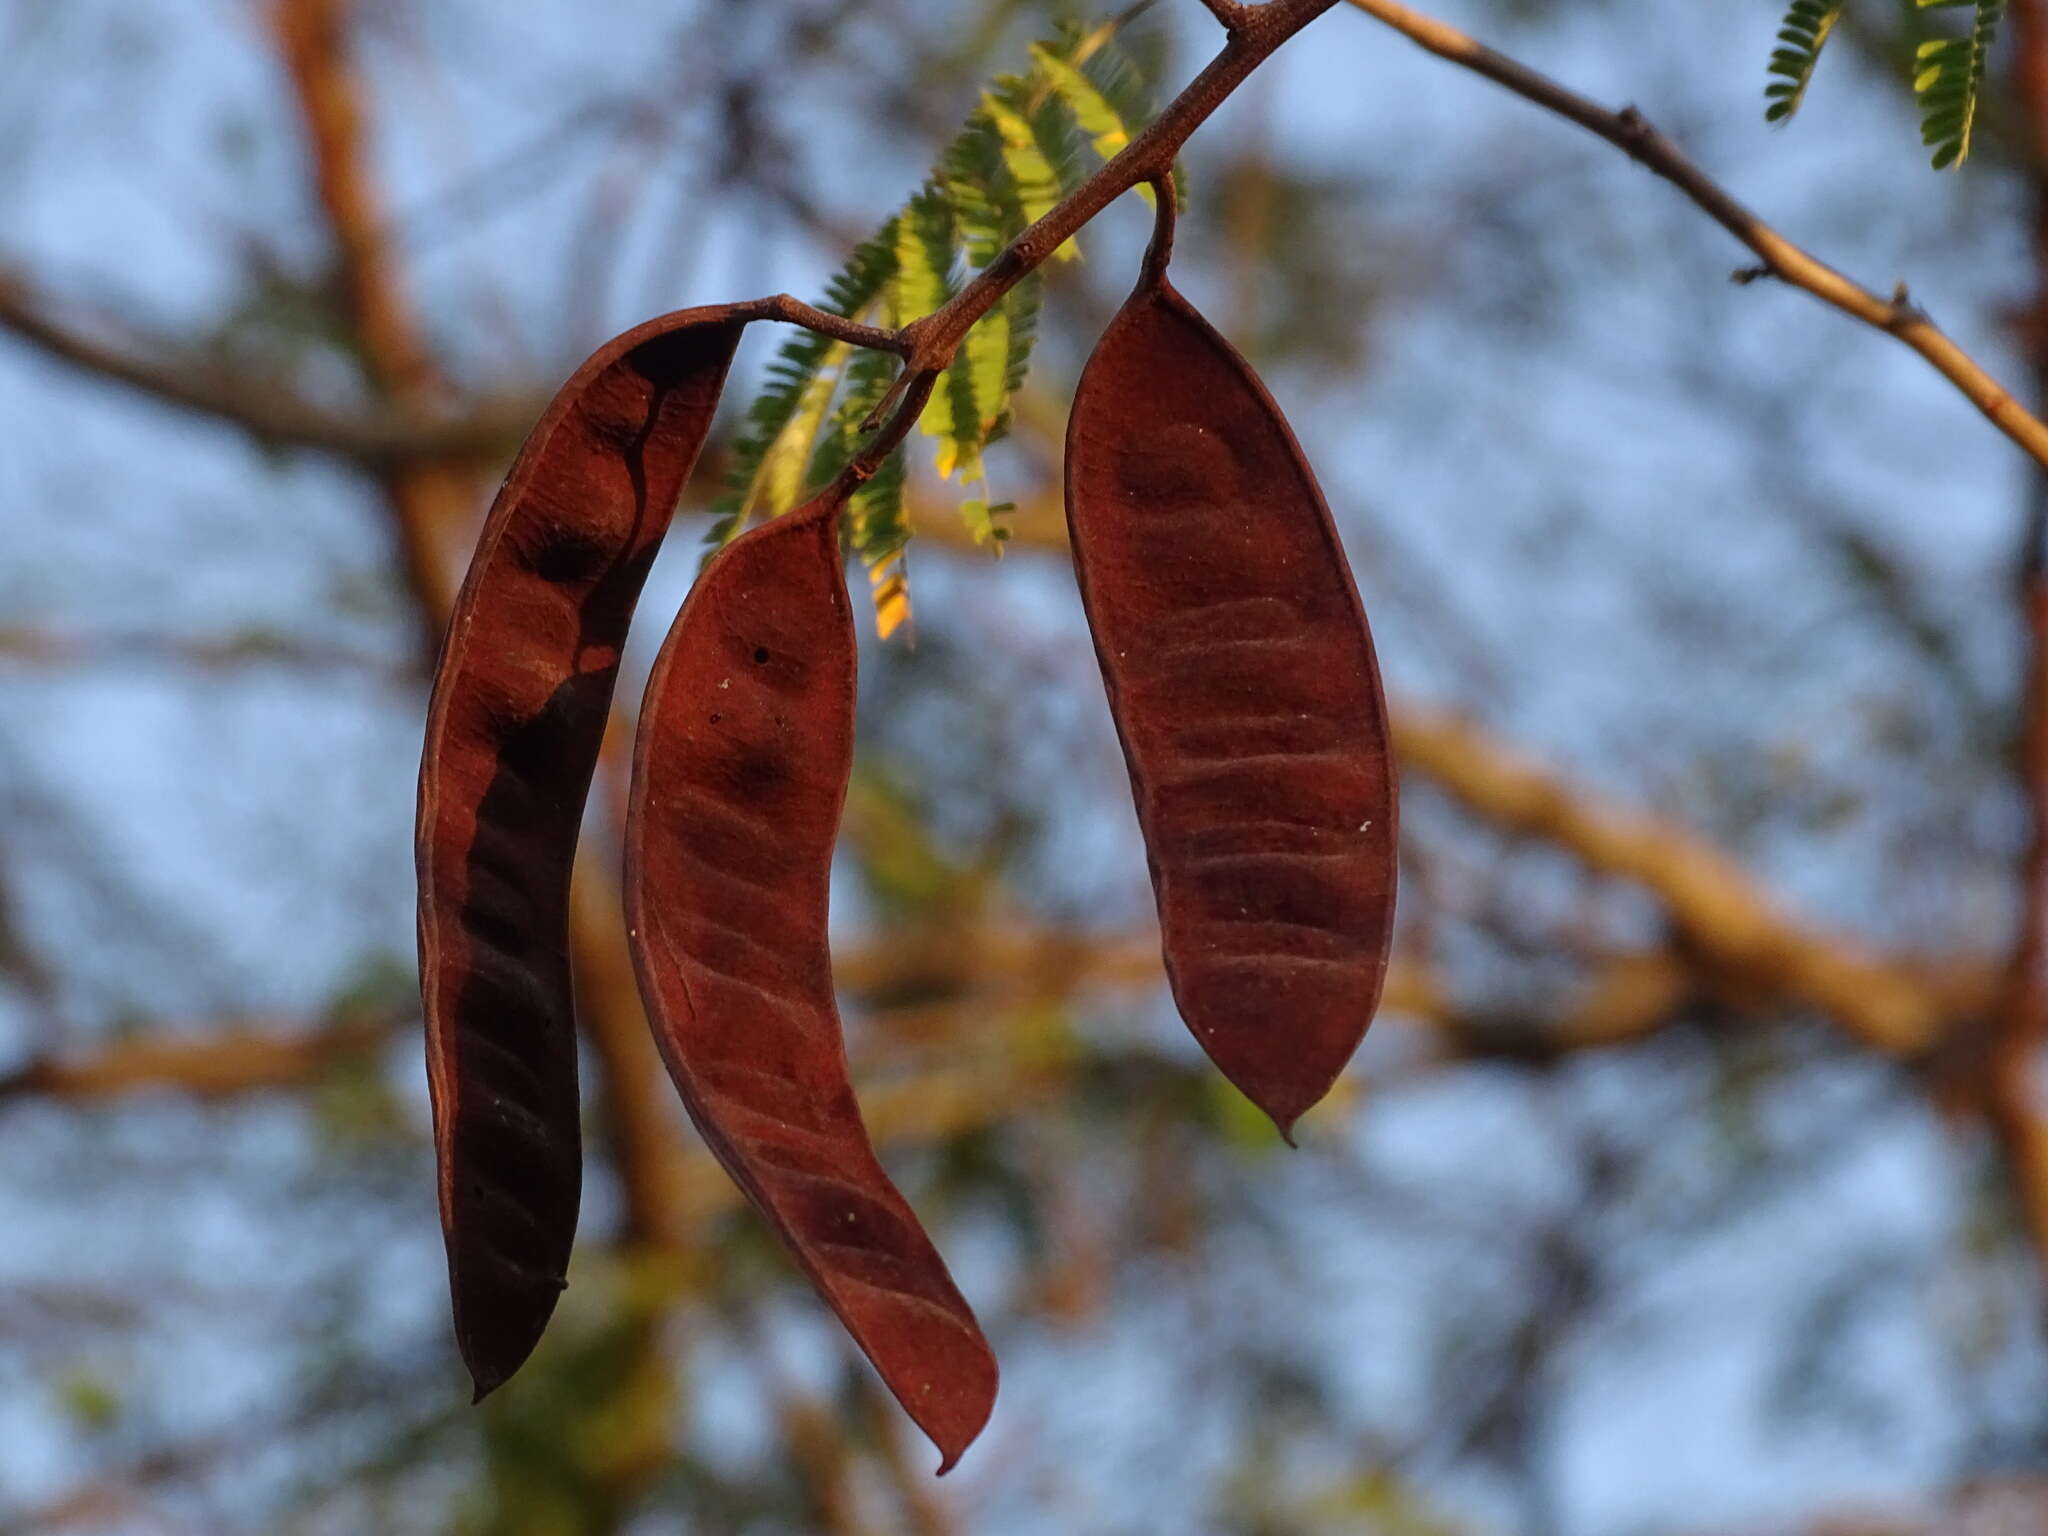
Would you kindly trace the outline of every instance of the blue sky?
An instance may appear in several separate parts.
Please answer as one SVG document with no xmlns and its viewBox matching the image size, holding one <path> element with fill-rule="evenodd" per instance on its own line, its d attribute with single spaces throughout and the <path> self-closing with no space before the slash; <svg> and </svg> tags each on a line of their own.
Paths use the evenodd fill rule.
<svg viewBox="0 0 2048 1536">
<path fill-rule="evenodd" d="M 1294 163 L 1362 178 L 1389 273 L 1361 375 L 1278 367 L 1271 378 L 1337 508 L 1393 691 L 1468 707 L 1500 735 L 1588 784 L 1716 835 L 1799 913 L 1890 945 L 1986 953 L 2005 942 L 2016 814 L 1954 679 L 1872 614 L 1818 530 L 1851 526 L 1907 569 L 1993 713 L 2010 699 L 2018 659 L 2005 577 L 2025 484 L 2019 457 L 1912 355 L 1790 291 L 1727 283 L 1740 248 L 1622 157 L 1339 8 L 1194 141 L 1196 197 L 1217 147 L 1254 125 Z M 79 639 L 283 637 L 314 659 L 205 669 L 116 648 L 62 668 L 0 656 L 0 864 L 16 921 L 55 975 L 48 1008 L 0 992 L 0 1059 L 154 1020 L 312 1016 L 372 963 L 411 955 L 411 803 L 422 695 L 378 509 L 358 482 L 306 457 L 268 457 L 229 431 L 168 414 L 0 343 L 0 621 Z M 2035 1304 L 2024 1278 L 1963 1273 L 1969 1150 L 1879 1069 L 1820 1054 L 1779 1081 L 1763 1133 L 1793 1143 L 1826 1104 L 1869 1105 L 1858 1132 L 1793 1181 L 1694 1231 L 1616 1219 L 1624 1297 L 1557 1361 L 1543 1443 L 1563 1532 L 1731 1529 L 1790 1513 L 1928 1497 L 1963 1455 L 1964 1386 L 2022 1410 L 2043 1385 L 2038 1338 L 1962 1372 L 1954 1340 L 1989 1311 Z M 1302 1158 L 1237 1170 L 1280 1215 L 1275 1237 L 1233 1232 L 1199 1274 L 1127 1276 L 1096 1326 L 1010 1340 L 1000 1418 L 958 1481 L 995 1532 L 1202 1529 L 1205 1480 L 1249 1427 L 1200 1391 L 1210 1357 L 1181 1347 L 1222 1317 L 1327 1372 L 1366 1445 L 1426 1429 L 1447 1313 L 1520 1283 L 1524 1228 L 1574 1189 L 1559 1128 L 1670 1115 L 1669 1145 L 1648 1148 L 1680 1209 L 1717 1155 L 1695 1119 L 1711 1070 L 1619 1058 L 1533 1085 L 1487 1069 L 1416 1076 Z M 169 1301 L 95 1363 L 142 1383 L 139 1413 L 201 1432 L 258 1411 L 289 1384 L 298 1334 L 277 1282 L 327 1285 L 376 1226 L 389 1330 L 424 1338 L 440 1327 L 439 1244 L 425 1187 L 362 1219 L 340 1189 L 286 1199 L 320 1149 L 284 1106 L 220 1112 L 158 1102 L 81 1118 L 34 1106 L 0 1111 L 0 1210 L 0 1293 L 160 1284 Z M 170 332 L 213 320 L 243 292 L 249 231 L 296 269 L 319 258 L 294 144 L 276 135 L 282 89 L 249 7 L 231 0 L 0 0 L 0 262 L 40 274 L 59 298 Z M 1443 12 L 1596 97 L 1636 101 L 1766 217 L 1875 288 L 1898 279 L 1970 348 L 2016 379 L 1999 320 L 2027 287 L 2015 192 L 1991 173 L 1927 174 L 1905 93 L 1832 59 L 1793 129 L 1766 129 L 1760 99 L 1773 7 L 1654 4 L 1515 28 L 1470 5 Z M 561 172 L 490 187 L 488 207 L 402 226 L 436 339 L 478 385 L 563 371 L 598 338 L 659 309 L 779 289 L 812 294 L 837 257 L 754 210 L 702 207 L 708 120 L 684 109 L 599 298 L 560 292 L 599 156 L 571 136 Z M 369 64 L 389 103 L 379 161 L 399 211 L 533 143 L 602 81 L 688 100 L 714 46 L 747 47 L 756 28 L 695 26 L 716 5 L 433 2 L 380 8 Z M 1023 556 L 1000 572 L 917 550 L 920 623 L 1057 686 L 1030 708 L 1061 725 L 1055 833 L 1030 889 L 1045 910 L 1142 916 L 1146 892 L 1107 717 L 1091 718 L 1092 658 L 1064 576 Z M 1829 1360 L 1875 1416 L 1787 1428 L 1772 1405 L 1795 1306 L 1863 1256 L 1899 1276 L 1859 1302 Z M 103 1452 L 52 1407 L 68 1362 L 33 1353 L 11 1386 L 0 1371 L 0 1510 L 62 1491 Z M 922 166 L 823 98 L 788 110 L 808 181 L 852 223 L 892 207 Z M 1470 870 L 1533 905 L 1570 873 L 1468 838 Z M 713 1451 L 756 1455 L 763 1426 L 718 1392 L 720 1344 L 699 1359 Z M 999 1296 L 1016 1270 L 1001 1232 L 956 1234 L 969 1295 Z M 1510 1492 L 1453 1467 L 1431 1491 L 1481 1529 L 1512 1519 Z M 817 1315 L 794 1308 L 771 1331 L 800 1373 L 829 1345 Z M 1108 214 L 1090 263 L 1129 265 L 1146 222 L 1137 205 Z M 1227 311 L 1233 277 L 1186 249 L 1176 276 L 1198 305 Z M 665 556 L 643 611 L 664 617 L 695 568 L 686 538 Z M 1610 890 L 1587 898 L 1613 933 L 1646 932 L 1641 902 Z M 1473 986 L 1512 992 L 1528 979 L 1493 956 L 1473 964 Z M 1388 1191 L 1427 1194 L 1431 1218 L 1404 1230 Z M 1106 1025 L 1178 1039 L 1168 1009 Z M 1195 5 L 1167 2 L 1192 45 L 1213 27 Z M 1399 1025 L 1376 1033 L 1365 1063 L 1401 1060 Z M 315 360 L 308 387 L 345 395 L 347 377 Z M 82 1206 L 72 1183 L 82 1158 L 105 1170 Z M 155 1177 L 131 1200 L 115 1175 L 131 1165 Z"/>
</svg>

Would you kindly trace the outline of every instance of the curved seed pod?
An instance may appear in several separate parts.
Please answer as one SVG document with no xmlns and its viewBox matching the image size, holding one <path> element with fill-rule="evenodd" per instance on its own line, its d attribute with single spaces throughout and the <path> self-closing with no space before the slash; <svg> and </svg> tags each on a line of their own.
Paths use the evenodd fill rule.
<svg viewBox="0 0 2048 1536">
<path fill-rule="evenodd" d="M 1391 936 L 1396 868 L 1396 789 L 1383 695 L 1365 618 L 1324 499 L 1281 411 L 1246 362 L 1165 280 L 1163 248 L 1157 244 L 1145 277 L 1099 341 L 1076 392 L 1066 444 L 1067 509 L 1076 573 L 1129 770 L 1161 919 L 1166 970 L 1180 1012 L 1216 1065 L 1290 1137 L 1294 1120 L 1326 1093 L 1360 1040 L 1380 997 Z"/>
<path fill-rule="evenodd" d="M 728 1173 L 770 1222 L 898 1400 L 942 1452 L 944 1472 L 980 1431 L 992 1408 L 998 1371 L 991 1350 L 932 1243 L 874 1155 L 851 1088 L 826 938 L 830 867 L 853 756 L 856 647 L 837 531 L 845 492 L 837 488 L 739 538 L 705 568 L 662 648 L 643 703 L 634 762 L 624 869 L 629 942 L 659 1047 L 691 1117 Z"/>
<path fill-rule="evenodd" d="M 527 440 L 493 506 L 452 615 L 432 690 L 419 788 L 416 846 L 419 945 L 440 1196 L 458 1343 L 481 1399 L 520 1366 L 539 1337 L 563 1287 L 581 1193 L 576 1054 L 568 941 L 569 880 L 583 807 L 606 725 L 622 643 L 643 582 L 710 424 L 743 324 L 722 307 L 677 312 L 628 331 L 596 352 L 561 389 Z"/>
</svg>

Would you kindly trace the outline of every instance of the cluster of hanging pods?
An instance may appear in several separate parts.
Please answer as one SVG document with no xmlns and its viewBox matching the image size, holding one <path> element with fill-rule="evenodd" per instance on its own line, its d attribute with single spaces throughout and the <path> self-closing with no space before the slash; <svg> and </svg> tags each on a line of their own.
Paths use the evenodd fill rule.
<svg viewBox="0 0 2048 1536">
<path fill-rule="evenodd" d="M 1322 494 L 1280 410 L 1247 364 L 1167 281 L 1160 246 L 1095 350 L 1076 390 L 1066 444 L 1066 499 L 1075 570 L 1127 762 L 1157 900 L 1166 970 L 1178 1009 L 1212 1061 L 1287 1134 L 1341 1072 L 1375 1012 L 1391 940 L 1396 862 L 1396 792 L 1382 691 L 1364 615 Z M 417 825 L 420 959 L 440 1191 L 458 1344 L 481 1397 L 514 1373 L 538 1340 L 563 1286 L 579 1206 L 580 1154 L 568 910 L 571 865 L 629 623 L 645 577 L 705 439 L 751 305 L 687 309 L 644 324 L 600 348 L 562 388 L 528 439 L 491 510 L 444 642 L 428 716 Z M 854 748 L 856 643 L 837 527 L 852 481 L 742 535 L 707 564 L 659 652 L 640 714 L 625 841 L 625 915 L 637 978 L 664 1062 L 702 1137 L 950 1467 L 985 1425 L 997 1388 L 995 1356 L 929 1237 L 874 1155 L 849 1079 L 827 945 L 828 880 Z"/>
</svg>

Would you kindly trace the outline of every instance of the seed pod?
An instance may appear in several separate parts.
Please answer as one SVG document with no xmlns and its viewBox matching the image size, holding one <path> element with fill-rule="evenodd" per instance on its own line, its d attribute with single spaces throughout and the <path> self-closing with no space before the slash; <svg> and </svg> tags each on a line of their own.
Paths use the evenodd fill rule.
<svg viewBox="0 0 2048 1536">
<path fill-rule="evenodd" d="M 647 689 L 635 752 L 625 863 L 629 944 L 660 1049 L 691 1117 L 730 1176 L 772 1225 L 902 1405 L 942 1452 L 944 1472 L 980 1431 L 992 1407 L 998 1371 L 991 1351 L 932 1243 L 874 1155 L 851 1088 L 826 938 L 829 878 L 853 753 L 856 647 L 837 531 L 845 494 L 837 488 L 739 538 L 706 567 L 664 644 Z"/>
<path fill-rule="evenodd" d="M 1181 1015 L 1218 1067 L 1290 1137 L 1294 1120 L 1325 1094 L 1359 1042 L 1379 1000 L 1391 937 L 1396 867 L 1396 791 L 1383 695 L 1364 615 L 1322 494 L 1278 406 L 1240 355 L 1164 280 L 1165 222 L 1145 277 L 1097 344 L 1076 392 L 1065 449 L 1067 510 L 1076 573 L 1132 782 L 1161 920 L 1166 971 Z"/>
<path fill-rule="evenodd" d="M 563 1287 L 581 1193 L 576 1054 L 568 932 L 570 875 L 582 812 L 607 720 L 621 648 L 640 589 L 707 432 L 743 325 L 722 307 L 673 313 L 625 333 L 596 352 L 559 392 L 527 440 L 493 506 L 453 612 L 433 685 L 419 789 L 416 847 L 420 960 L 442 1215 L 458 1344 L 481 1399 L 520 1366 L 539 1337 Z"/>
</svg>

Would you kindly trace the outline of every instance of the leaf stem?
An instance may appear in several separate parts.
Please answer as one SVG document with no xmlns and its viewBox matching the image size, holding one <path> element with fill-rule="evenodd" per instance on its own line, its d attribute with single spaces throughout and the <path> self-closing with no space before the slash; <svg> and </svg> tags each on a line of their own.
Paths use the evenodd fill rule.
<svg viewBox="0 0 2048 1536">
<path fill-rule="evenodd" d="M 819 308 L 783 293 L 733 306 L 734 318 L 747 320 L 770 319 L 791 323 L 832 339 L 906 358 L 910 356 L 912 343 L 908 329 L 900 330 L 873 327 Z"/>
</svg>

